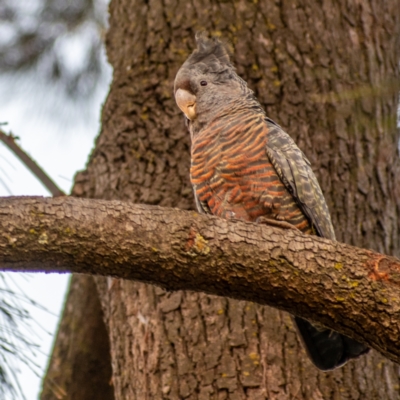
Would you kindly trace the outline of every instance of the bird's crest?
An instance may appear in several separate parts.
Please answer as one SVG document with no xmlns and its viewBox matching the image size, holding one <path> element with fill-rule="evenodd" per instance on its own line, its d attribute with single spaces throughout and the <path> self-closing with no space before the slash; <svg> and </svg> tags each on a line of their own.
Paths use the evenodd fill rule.
<svg viewBox="0 0 400 400">
<path fill-rule="evenodd" d="M 220 73 L 229 69 L 234 70 L 234 68 L 230 61 L 230 57 L 227 45 L 217 38 L 215 37 L 208 37 L 207 33 L 203 32 L 198 32 L 195 37 L 197 45 L 197 49 L 193 52 L 185 62 L 183 66 L 185 68 L 191 68 L 195 65 L 199 66 L 207 72 L 216 73 Z"/>
</svg>

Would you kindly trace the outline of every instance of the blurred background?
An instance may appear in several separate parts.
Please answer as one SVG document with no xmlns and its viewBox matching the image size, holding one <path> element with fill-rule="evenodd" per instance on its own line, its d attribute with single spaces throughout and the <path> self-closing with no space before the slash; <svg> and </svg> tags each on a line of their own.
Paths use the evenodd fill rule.
<svg viewBox="0 0 400 400">
<path fill-rule="evenodd" d="M 101 107 L 106 97 L 111 79 L 112 71 L 106 60 L 103 41 L 107 25 L 107 0 L 0 0 L 0 117 L 1 129 L 18 137 L 17 143 L 41 166 L 60 188 L 69 194 L 76 171 L 83 169 L 94 143 L 94 139 L 99 132 Z M 67 275 L 0 273 L 0 398 L 8 400 L 16 398 L 37 399 L 40 391 L 41 378 L 45 372 L 52 344 L 69 279 Z M 0 141 L 0 196 L 36 195 L 45 196 L 50 195 L 42 185 L 7 148 L 4 144 Z"/>
</svg>

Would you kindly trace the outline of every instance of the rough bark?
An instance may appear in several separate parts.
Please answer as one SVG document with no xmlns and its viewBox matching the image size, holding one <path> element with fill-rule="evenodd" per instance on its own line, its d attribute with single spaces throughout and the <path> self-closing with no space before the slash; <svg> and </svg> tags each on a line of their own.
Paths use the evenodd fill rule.
<svg viewBox="0 0 400 400">
<path fill-rule="evenodd" d="M 109 199 L 128 199 L 135 202 L 189 208 L 193 206 L 188 176 L 189 156 L 189 138 L 172 96 L 172 83 L 177 69 L 193 48 L 193 38 L 195 30 L 206 29 L 231 40 L 234 48 L 234 61 L 240 75 L 249 82 L 270 116 L 292 135 L 311 161 L 328 201 L 338 239 L 343 242 L 399 256 L 399 239 L 400 208 L 398 143 L 399 137 L 396 125 L 399 42 L 399 1 L 366 0 L 358 2 L 351 0 L 318 1 L 308 0 L 251 2 L 177 1 L 168 2 L 131 0 L 112 0 L 110 7 L 110 29 L 107 39 L 108 56 L 114 68 L 114 80 L 103 113 L 103 127 L 86 171 L 77 177 L 74 193 L 81 196 Z M 187 292 L 169 294 L 157 288 L 119 280 L 108 283 L 99 277 L 98 286 L 110 335 L 115 393 L 117 399 L 340 399 L 398 399 L 400 391 L 399 368 L 373 352 L 338 370 L 326 374 L 316 371 L 305 357 L 290 321 L 284 313 L 249 303 Z"/>
<path fill-rule="evenodd" d="M 3 229 L 0 235 L 0 269 L 15 271 L 73 272 L 110 276 L 154 284 L 169 290 L 192 290 L 270 305 L 332 328 L 367 344 L 400 364 L 400 350 L 397 345 L 400 334 L 400 260 L 318 237 L 239 221 L 229 221 L 178 210 L 146 206 L 135 206 L 117 201 L 69 199 L 14 198 L 0 201 L 0 221 Z"/>
<path fill-rule="evenodd" d="M 86 296 L 90 293 L 96 293 L 95 284 L 91 276 L 75 275 L 72 278 L 61 323 L 59 327 L 59 334 L 70 340 L 59 340 L 54 348 L 51 361 L 42 386 L 41 400 L 48 400 L 59 399 L 66 400 L 114 400 L 113 387 L 111 383 L 112 372 L 108 336 L 103 322 L 100 301 L 97 295 Z M 84 303 L 78 302 L 84 299 Z"/>
</svg>

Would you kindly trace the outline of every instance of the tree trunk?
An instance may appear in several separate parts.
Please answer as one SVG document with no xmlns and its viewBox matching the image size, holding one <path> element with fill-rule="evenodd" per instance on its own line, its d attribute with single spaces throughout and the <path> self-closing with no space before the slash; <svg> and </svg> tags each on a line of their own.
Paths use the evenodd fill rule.
<svg viewBox="0 0 400 400">
<path fill-rule="evenodd" d="M 95 284 L 91 276 L 75 274 L 71 280 L 69 291 L 60 325 L 57 339 L 53 350 L 51 362 L 44 380 L 41 400 L 61 399 L 66 400 L 86 400 L 91 399 L 114 400 L 113 388 L 111 382 L 112 375 L 109 342 L 107 332 L 103 323 L 101 307 Z"/>
<path fill-rule="evenodd" d="M 189 137 L 172 95 L 174 77 L 179 67 L 194 48 L 195 30 L 206 29 L 231 41 L 234 48 L 233 60 L 239 73 L 255 91 L 270 117 L 280 124 L 297 142 L 310 160 L 325 194 L 339 241 L 399 256 L 400 193 L 398 147 L 399 133 L 395 125 L 399 84 L 399 1 L 366 0 L 358 3 L 353 0 L 320 1 L 308 0 L 249 2 L 166 2 L 131 0 L 112 0 L 110 7 L 110 28 L 107 38 L 108 56 L 114 68 L 114 80 L 103 111 L 103 126 L 86 171 L 77 176 L 74 194 L 87 197 L 124 200 L 184 208 L 194 208 L 189 180 Z M 313 367 L 303 351 L 288 315 L 270 308 L 240 301 L 188 292 L 167 292 L 151 286 L 119 280 L 96 278 L 110 339 L 115 399 L 280 399 L 400 399 L 399 367 L 374 352 L 332 372 L 322 374 Z"/>
</svg>

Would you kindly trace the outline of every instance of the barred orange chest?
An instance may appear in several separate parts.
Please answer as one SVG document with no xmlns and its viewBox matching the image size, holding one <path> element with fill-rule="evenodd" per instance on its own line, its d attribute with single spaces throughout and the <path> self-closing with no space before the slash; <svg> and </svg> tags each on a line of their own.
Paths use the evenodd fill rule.
<svg viewBox="0 0 400 400">
<path fill-rule="evenodd" d="M 202 130 L 193 138 L 192 147 L 191 181 L 200 203 L 206 206 L 212 214 L 225 218 L 235 218 L 250 221 L 256 221 L 258 217 L 264 216 L 271 219 L 289 222 L 305 233 L 311 233 L 310 224 L 301 210 L 278 176 L 266 153 L 265 147 L 268 139 L 268 127 L 263 116 L 246 113 L 230 115 L 216 120 Z"/>
</svg>

